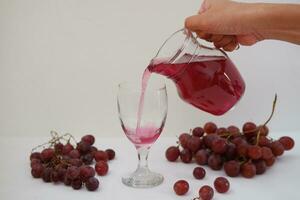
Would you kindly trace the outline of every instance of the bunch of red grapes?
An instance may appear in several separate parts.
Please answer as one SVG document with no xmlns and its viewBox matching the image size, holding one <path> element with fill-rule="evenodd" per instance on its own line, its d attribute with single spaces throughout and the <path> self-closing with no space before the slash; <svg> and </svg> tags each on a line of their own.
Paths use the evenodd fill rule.
<svg viewBox="0 0 300 200">
<path fill-rule="evenodd" d="M 94 145 L 95 139 L 93 135 L 86 135 L 82 137 L 80 142 L 76 143 L 76 145 L 71 145 L 70 139 L 74 137 L 67 134 L 61 137 L 55 136 L 47 143 L 48 147 L 43 149 L 41 152 L 33 151 L 30 156 L 31 166 L 31 173 L 34 178 L 42 178 L 44 182 L 51 182 L 56 183 L 63 182 L 66 186 L 70 186 L 76 190 L 80 189 L 84 184 L 88 191 L 94 191 L 98 189 L 99 185 L 99 181 L 95 176 L 96 172 L 99 176 L 103 176 L 107 174 L 109 169 L 108 161 L 114 159 L 115 155 L 114 150 L 110 149 L 104 150 L 106 151 L 98 150 Z M 70 136 L 65 144 L 61 142 L 65 140 L 65 136 Z M 40 145 L 40 147 L 46 145 Z M 90 166 L 94 164 L 94 167 Z"/>
<path fill-rule="evenodd" d="M 277 140 L 273 139 L 269 136 L 269 129 L 265 124 L 257 126 L 254 122 L 248 122 L 243 125 L 242 130 L 235 126 L 230 126 L 226 128 L 222 127 L 218 128 L 216 124 L 212 122 L 207 122 L 202 129 L 202 127 L 197 127 L 192 130 L 190 134 L 186 133 L 182 133 L 179 137 L 178 146 L 171 146 L 166 150 L 165 155 L 168 161 L 174 162 L 179 158 L 184 163 L 190 163 L 193 161 L 199 165 L 207 165 L 214 170 L 219 170 L 223 169 L 228 176 L 232 177 L 236 177 L 240 175 L 246 178 L 252 178 L 256 175 L 264 174 L 268 167 L 272 166 L 276 160 L 276 157 L 282 156 L 285 151 L 291 150 L 294 146 L 294 140 L 288 136 L 284 136 Z M 205 175 L 205 170 L 200 167 L 196 167 L 193 172 L 194 177 L 201 180 Z M 203 191 L 211 193 L 211 188 L 204 187 Z"/>
</svg>

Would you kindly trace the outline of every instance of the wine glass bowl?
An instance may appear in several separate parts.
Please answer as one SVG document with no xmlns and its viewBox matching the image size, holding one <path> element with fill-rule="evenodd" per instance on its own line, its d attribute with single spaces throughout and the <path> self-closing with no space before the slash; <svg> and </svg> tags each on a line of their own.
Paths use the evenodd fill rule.
<svg viewBox="0 0 300 200">
<path fill-rule="evenodd" d="M 149 150 L 152 145 L 159 137 L 163 129 L 166 120 L 167 112 L 167 93 L 165 84 L 159 82 L 154 84 L 148 85 L 146 91 L 144 91 L 144 98 L 140 98 L 143 92 L 142 89 L 141 84 L 136 84 L 125 82 L 120 84 L 119 84 L 117 101 L 119 117 L 123 131 L 127 137 L 136 147 L 138 154 L 139 163 L 137 169 L 130 176 L 122 178 L 122 182 L 126 185 L 133 187 L 144 188 L 153 187 L 162 183 L 163 181 L 163 176 L 149 170 L 147 161 Z"/>
</svg>

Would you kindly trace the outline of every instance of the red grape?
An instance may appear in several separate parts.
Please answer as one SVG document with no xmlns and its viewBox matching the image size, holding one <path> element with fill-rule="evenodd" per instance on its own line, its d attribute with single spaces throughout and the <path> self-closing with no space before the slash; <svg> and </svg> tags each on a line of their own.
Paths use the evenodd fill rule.
<svg viewBox="0 0 300 200">
<path fill-rule="evenodd" d="M 105 151 L 99 150 L 94 154 L 94 157 L 96 161 L 96 162 L 103 161 L 107 162 L 108 160 L 108 155 Z"/>
<path fill-rule="evenodd" d="M 215 139 L 216 140 L 220 138 L 218 135 L 214 134 L 210 134 L 208 135 L 207 135 L 203 137 L 203 141 L 206 147 L 210 148 L 212 147 L 212 143 Z"/>
<path fill-rule="evenodd" d="M 208 159 L 208 165 L 211 169 L 215 170 L 219 170 L 221 169 L 223 164 L 221 156 L 218 154 L 217 154 L 214 153 L 210 155 Z"/>
<path fill-rule="evenodd" d="M 84 155 L 81 157 L 81 159 L 84 164 L 88 165 L 92 164 L 94 158 L 91 153 L 88 153 Z"/>
<path fill-rule="evenodd" d="M 271 167 L 275 162 L 275 156 L 274 156 L 270 158 L 265 160 L 266 165 L 269 167 Z"/>
<path fill-rule="evenodd" d="M 98 179 L 94 177 L 90 177 L 85 183 L 86 188 L 90 191 L 94 191 L 98 189 L 99 185 L 99 183 Z"/>
<path fill-rule="evenodd" d="M 94 158 L 94 155 L 98 150 L 95 146 L 91 146 L 90 152 L 93 156 Z"/>
<path fill-rule="evenodd" d="M 64 180 L 64 184 L 67 186 L 70 186 L 72 182 L 72 180 L 66 176 L 65 176 Z"/>
<path fill-rule="evenodd" d="M 80 158 L 80 152 L 76 149 L 74 149 L 70 151 L 68 155 L 69 155 L 70 158 L 76 159 Z"/>
<path fill-rule="evenodd" d="M 209 186 L 207 185 L 205 185 L 201 187 L 199 191 L 199 196 L 201 199 L 202 200 L 211 200 L 213 198 L 214 194 L 214 193 L 213 189 Z"/>
<path fill-rule="evenodd" d="M 232 143 L 230 143 L 226 146 L 228 146 L 227 151 L 225 153 L 225 158 L 228 160 L 232 160 L 236 158 L 237 154 L 237 152 L 236 145 Z"/>
<path fill-rule="evenodd" d="M 249 157 L 249 158 L 254 159 L 260 159 L 262 156 L 262 151 L 260 147 L 258 146 L 250 145 L 249 147 L 248 145 L 247 153 Z"/>
<path fill-rule="evenodd" d="M 256 160 L 254 161 L 253 162 L 254 166 L 255 164 L 256 170 L 256 174 L 259 175 L 265 173 L 267 165 L 266 167 L 266 164 L 264 160 Z"/>
<path fill-rule="evenodd" d="M 46 148 L 48 149 L 44 149 L 41 153 L 41 158 L 44 162 L 48 162 L 53 158 L 54 154 L 54 150 L 50 148 Z"/>
<path fill-rule="evenodd" d="M 228 147 L 225 139 L 221 138 L 219 139 L 213 140 L 212 143 L 211 148 L 213 152 L 220 154 L 222 154 L 226 152 Z"/>
<path fill-rule="evenodd" d="M 62 168 L 58 168 L 58 176 L 60 181 L 64 182 L 65 176 L 67 169 L 60 167 Z"/>
<path fill-rule="evenodd" d="M 191 135 L 187 133 L 182 133 L 179 137 L 179 142 L 180 144 L 183 148 L 187 148 L 187 144 L 189 139 L 190 139 Z"/>
<path fill-rule="evenodd" d="M 72 179 L 71 185 L 73 189 L 77 190 L 81 189 L 82 185 L 82 181 L 78 178 L 73 180 Z"/>
<path fill-rule="evenodd" d="M 260 136 L 267 136 L 269 132 L 269 130 L 267 126 L 265 125 L 266 126 L 261 125 L 257 127 L 259 128 L 258 129 L 260 132 Z"/>
<path fill-rule="evenodd" d="M 228 127 L 227 128 L 228 132 L 233 136 L 237 136 L 240 135 L 240 131 L 238 127 L 232 125 Z"/>
<path fill-rule="evenodd" d="M 183 163 L 190 163 L 192 160 L 192 152 L 188 149 L 183 149 L 180 153 L 180 159 L 181 159 Z"/>
<path fill-rule="evenodd" d="M 255 136 L 257 132 L 257 127 L 255 123 L 251 122 L 246 122 L 243 126 L 242 130 L 243 130 L 244 135 L 247 137 Z"/>
<path fill-rule="evenodd" d="M 197 168 L 194 168 L 193 172 L 193 176 L 197 179 L 203 179 L 205 177 L 206 173 L 207 172 L 203 169 L 205 168 L 199 167 L 195 167 Z"/>
<path fill-rule="evenodd" d="M 214 186 L 217 192 L 221 193 L 225 193 L 229 190 L 230 184 L 228 180 L 226 178 L 222 177 L 217 177 L 219 178 L 216 178 L 214 182 Z"/>
<path fill-rule="evenodd" d="M 106 149 L 105 152 L 107 153 L 108 157 L 109 160 L 113 160 L 115 157 L 115 151 L 112 149 Z"/>
<path fill-rule="evenodd" d="M 240 137 L 235 137 L 234 140 L 233 138 L 231 142 L 237 146 L 241 145 L 242 144 L 247 144 L 247 142 L 243 137 L 239 136 Z"/>
<path fill-rule="evenodd" d="M 180 151 L 178 147 L 172 146 L 170 147 L 166 150 L 165 155 L 168 161 L 173 162 L 177 160 L 180 154 Z"/>
<path fill-rule="evenodd" d="M 103 176 L 107 174 L 109 169 L 109 167 L 107 163 L 107 162 L 101 160 L 97 162 L 95 166 L 95 169 L 98 175 Z"/>
<path fill-rule="evenodd" d="M 41 160 L 41 153 L 39 152 L 33 152 L 32 154 L 31 152 L 30 159 L 30 160 L 35 159 Z"/>
<path fill-rule="evenodd" d="M 83 165 L 83 164 L 82 160 L 78 159 L 69 159 L 67 162 L 72 166 L 74 166 L 79 167 Z"/>
<path fill-rule="evenodd" d="M 188 141 L 187 143 L 187 147 L 190 151 L 194 153 L 198 151 L 201 147 L 202 145 L 202 141 L 199 137 L 193 136 L 191 136 Z"/>
<path fill-rule="evenodd" d="M 248 146 L 250 146 L 246 143 L 243 143 L 237 146 L 237 152 L 239 156 L 247 156 Z"/>
<path fill-rule="evenodd" d="M 68 143 L 64 145 L 62 150 L 62 154 L 64 155 L 68 155 L 74 148 L 73 145 L 72 145 L 69 143 Z"/>
<path fill-rule="evenodd" d="M 59 175 L 57 171 L 52 171 L 51 176 L 51 181 L 55 183 L 59 182 L 60 180 L 60 179 Z"/>
<path fill-rule="evenodd" d="M 32 166 L 32 168 L 31 173 L 34 178 L 41 178 L 43 174 L 44 170 L 44 168 L 42 164 L 38 163 Z"/>
<path fill-rule="evenodd" d="M 227 128 L 223 127 L 221 127 L 217 129 L 216 133 L 221 136 L 228 133 L 228 132 Z"/>
<path fill-rule="evenodd" d="M 217 127 L 215 123 L 211 122 L 207 122 L 204 126 L 204 131 L 208 134 L 216 133 L 217 129 Z"/>
<path fill-rule="evenodd" d="M 239 175 L 240 171 L 240 163 L 238 161 L 232 160 L 231 161 L 225 162 L 224 165 L 224 170 L 227 175 L 231 177 L 237 177 Z"/>
<path fill-rule="evenodd" d="M 248 163 L 244 163 L 241 167 L 241 172 L 242 176 L 246 178 L 250 178 L 254 177 L 256 173 L 256 169 L 255 165 L 250 162 L 246 162 Z"/>
<path fill-rule="evenodd" d="M 202 137 L 204 133 L 204 129 L 201 127 L 197 127 L 193 129 L 192 134 L 194 136 L 198 137 Z"/>
<path fill-rule="evenodd" d="M 291 137 L 285 136 L 284 136 L 280 138 L 279 141 L 283 146 L 285 150 L 291 150 L 294 146 L 294 141 Z"/>
<path fill-rule="evenodd" d="M 86 135 L 82 137 L 81 140 L 82 141 L 90 145 L 93 145 L 95 141 L 95 139 L 93 135 Z"/>
<path fill-rule="evenodd" d="M 78 149 L 80 153 L 84 154 L 88 153 L 91 149 L 91 145 L 90 144 L 83 141 L 80 141 L 77 145 L 77 151 Z"/>
<path fill-rule="evenodd" d="M 178 181 L 174 184 L 173 188 L 176 194 L 181 196 L 182 195 L 186 194 L 187 193 L 189 189 L 189 185 L 187 181 L 184 180 L 180 180 Z"/>
<path fill-rule="evenodd" d="M 78 167 L 74 166 L 70 166 L 67 170 L 66 173 L 66 177 L 69 179 L 74 180 L 80 177 L 80 169 Z"/>
<path fill-rule="evenodd" d="M 257 127 L 255 123 L 251 122 L 248 122 L 244 123 L 244 124 L 242 128 L 243 132 L 256 132 L 257 131 Z"/>
<path fill-rule="evenodd" d="M 42 178 L 44 182 L 51 182 L 51 176 L 53 169 L 51 168 L 45 168 L 42 175 Z"/>
<path fill-rule="evenodd" d="M 262 147 L 263 146 L 270 146 L 271 142 L 270 139 L 269 139 L 265 136 L 260 136 L 258 141 L 258 145 Z"/>
<path fill-rule="evenodd" d="M 206 165 L 208 160 L 209 154 L 207 151 L 208 150 L 202 149 L 198 151 L 197 152 L 194 157 L 195 158 L 195 162 L 200 165 Z"/>
<path fill-rule="evenodd" d="M 41 160 L 37 159 L 32 159 L 31 162 L 31 169 L 34 165 L 38 164 L 41 164 Z"/>
<path fill-rule="evenodd" d="M 95 171 L 93 167 L 87 166 L 86 165 L 81 167 L 80 168 L 80 176 L 83 181 L 86 181 L 91 177 L 95 176 Z"/>
<path fill-rule="evenodd" d="M 270 159 L 274 156 L 271 149 L 268 147 L 264 147 L 260 148 L 262 149 L 262 159 L 266 160 Z"/>
<path fill-rule="evenodd" d="M 284 146 L 278 141 L 273 141 L 271 144 L 271 149 L 273 153 L 275 156 L 279 156 L 283 155 L 284 151 Z"/>
</svg>

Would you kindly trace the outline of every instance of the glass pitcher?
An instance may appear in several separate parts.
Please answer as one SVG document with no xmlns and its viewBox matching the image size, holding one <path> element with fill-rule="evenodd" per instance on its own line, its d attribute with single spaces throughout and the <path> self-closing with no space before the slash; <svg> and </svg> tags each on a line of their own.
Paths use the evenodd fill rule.
<svg viewBox="0 0 300 200">
<path fill-rule="evenodd" d="M 178 93 L 182 100 L 196 107 L 197 108 L 214 115 L 222 115 L 232 108 L 240 99 L 243 95 L 245 90 L 245 83 L 239 72 L 233 63 L 229 58 L 226 53 L 219 49 L 207 47 L 199 43 L 196 37 L 191 32 L 186 29 L 181 29 L 170 36 L 162 45 L 158 51 L 157 55 L 153 58 L 148 68 L 149 71 L 155 73 L 165 76 L 170 79 L 175 83 Z"/>
</svg>

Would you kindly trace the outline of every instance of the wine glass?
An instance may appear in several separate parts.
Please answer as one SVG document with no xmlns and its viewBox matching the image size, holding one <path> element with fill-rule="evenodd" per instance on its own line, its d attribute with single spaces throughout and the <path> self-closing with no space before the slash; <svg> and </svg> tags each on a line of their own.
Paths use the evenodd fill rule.
<svg viewBox="0 0 300 200">
<path fill-rule="evenodd" d="M 125 185 L 138 188 L 147 188 L 157 186 L 163 182 L 163 177 L 161 174 L 150 171 L 148 167 L 148 155 L 150 147 L 159 137 L 163 129 L 166 120 L 167 112 L 167 92 L 165 84 L 159 83 L 149 85 L 142 93 L 142 88 L 140 83 L 135 84 L 126 82 L 119 84 L 118 96 L 117 101 L 119 117 L 123 131 L 124 131 L 127 137 L 135 146 L 137 150 L 139 160 L 137 169 L 128 177 L 123 177 L 122 181 Z"/>
</svg>

